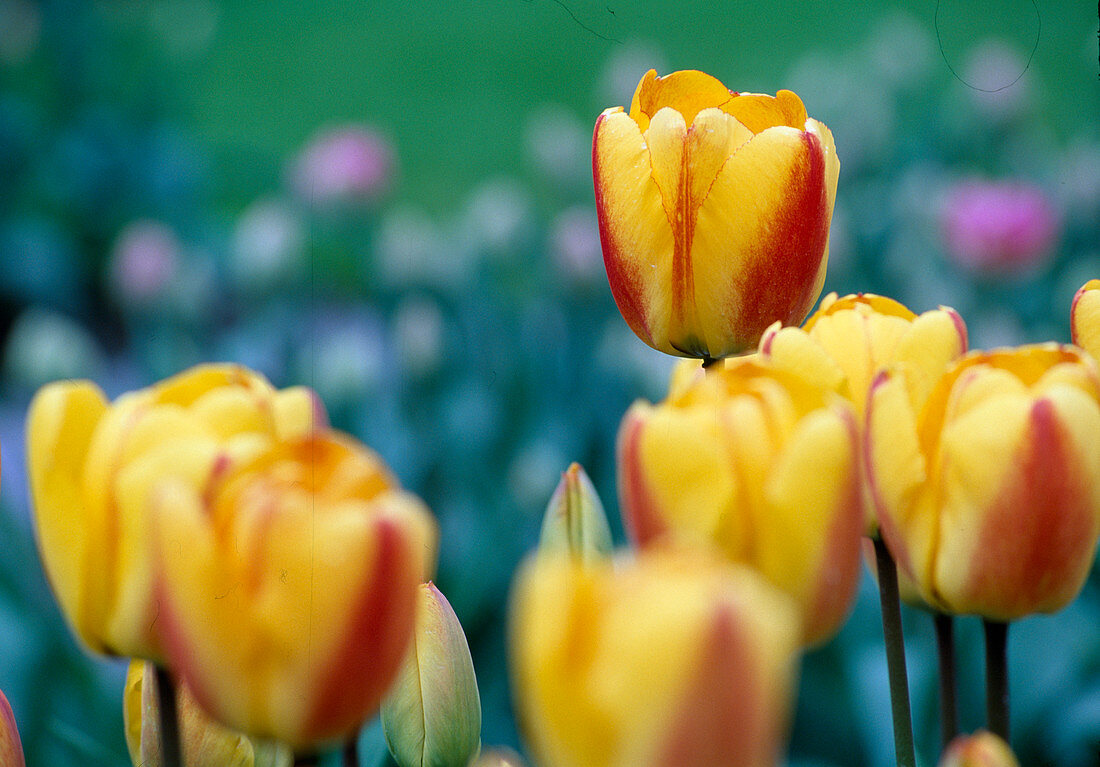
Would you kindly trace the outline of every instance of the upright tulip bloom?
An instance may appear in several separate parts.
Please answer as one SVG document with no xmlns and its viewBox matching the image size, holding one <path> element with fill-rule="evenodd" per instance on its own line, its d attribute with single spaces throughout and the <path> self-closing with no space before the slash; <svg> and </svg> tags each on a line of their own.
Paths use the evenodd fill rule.
<svg viewBox="0 0 1100 767">
<path fill-rule="evenodd" d="M 993 621 L 1010 621 L 1035 612 L 1055 612 L 1070 602 L 1079 592 L 1093 560 L 1100 531 L 1100 372 L 1092 359 L 1073 347 L 1050 344 L 967 355 L 945 374 L 922 407 L 913 405 L 903 380 L 887 371 L 872 385 L 866 433 L 870 480 L 881 532 L 901 571 L 916 585 L 923 600 L 943 612 L 980 615 Z"/>
<path fill-rule="evenodd" d="M 668 354 L 708 359 L 736 354 L 755 346 L 762 332 L 773 322 L 800 324 L 820 294 L 826 272 L 828 235 L 840 166 L 830 131 L 822 124 L 808 117 L 800 98 L 788 90 L 774 96 L 732 93 L 718 80 L 699 71 L 681 71 L 659 78 L 652 69 L 641 79 L 628 113 L 619 106 L 605 110 L 596 122 L 593 143 L 593 176 L 604 258 L 612 293 L 627 323 L 645 343 Z"/>
<path fill-rule="evenodd" d="M 597 492 L 582 467 L 573 462 L 564 473 L 550 500 L 544 515 L 540 536 L 539 550 L 544 553 L 553 554 L 568 553 L 580 560 L 600 559 L 610 555 L 613 547 L 611 533 L 604 509 Z"/>
<path fill-rule="evenodd" d="M 414 628 L 417 589 L 434 565 L 436 531 L 429 512 L 416 497 L 400 489 L 379 458 L 361 445 L 338 433 L 322 430 L 308 436 L 271 443 L 264 451 L 216 476 L 199 479 L 176 477 L 159 485 L 151 503 L 157 567 L 158 618 L 167 658 L 204 708 L 228 726 L 254 736 L 276 738 L 301 751 L 350 735 L 364 720 L 376 712 L 403 659 Z"/>
<path fill-rule="evenodd" d="M 1083 348 L 1096 359 L 1100 359 L 1100 280 L 1094 279 L 1089 281 L 1078 290 L 1073 299 L 1071 309 L 1071 330 L 1073 343 Z"/>
<path fill-rule="evenodd" d="M 1006 742 L 988 731 L 982 731 L 969 736 L 961 736 L 952 741 L 939 762 L 939 767 L 1019 767 L 1019 763 Z"/>
<path fill-rule="evenodd" d="M 510 649 L 519 718 L 536 763 L 563 767 L 772 767 L 777 761 L 786 727 L 799 633 L 797 617 L 791 602 L 752 571 L 724 564 L 698 553 L 651 550 L 625 562 L 581 562 L 568 556 L 538 556 L 523 568 L 514 587 L 510 625 Z"/>
<path fill-rule="evenodd" d="M 39 548 L 46 572 L 66 618 L 80 639 L 95 652 L 159 659 L 160 651 L 155 634 L 157 610 L 153 597 L 153 573 L 148 498 L 153 487 L 167 475 L 177 475 L 198 483 L 249 458 L 272 440 L 305 435 L 324 423 L 324 415 L 314 395 L 303 387 L 277 391 L 260 376 L 234 365 L 204 365 L 109 403 L 99 388 L 87 381 L 63 381 L 45 386 L 32 401 L 27 424 L 28 467 Z"/>
</svg>

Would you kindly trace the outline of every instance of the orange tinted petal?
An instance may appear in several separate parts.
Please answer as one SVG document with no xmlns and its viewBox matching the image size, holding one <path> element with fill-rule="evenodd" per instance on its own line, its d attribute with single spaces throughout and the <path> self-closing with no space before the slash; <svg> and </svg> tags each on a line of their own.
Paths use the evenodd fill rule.
<svg viewBox="0 0 1100 767">
<path fill-rule="evenodd" d="M 681 114 L 685 124 L 691 125 L 699 111 L 708 107 L 718 107 L 730 101 L 734 96 L 717 78 L 696 70 L 677 71 L 662 77 L 657 75 L 655 70 L 650 70 L 641 79 L 633 97 L 629 114 L 631 118 L 638 122 L 640 129 L 644 131 L 649 127 L 649 122 L 663 107 L 670 107 Z"/>
<path fill-rule="evenodd" d="M 778 126 L 786 126 L 801 130 L 806 128 L 807 114 L 802 101 L 796 94 L 788 90 L 780 90 L 775 97 L 765 94 L 741 93 L 721 106 L 722 110 L 734 116 L 754 133 L 759 133 L 768 128 Z"/>
</svg>

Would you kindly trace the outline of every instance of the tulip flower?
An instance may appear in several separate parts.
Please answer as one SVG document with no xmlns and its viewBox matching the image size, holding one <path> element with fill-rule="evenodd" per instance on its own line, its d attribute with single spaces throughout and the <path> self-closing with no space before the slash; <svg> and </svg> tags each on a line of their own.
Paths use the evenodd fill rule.
<svg viewBox="0 0 1100 767">
<path fill-rule="evenodd" d="M 378 456 L 344 435 L 325 429 L 309 435 L 272 442 L 249 460 L 238 462 L 212 477 L 175 476 L 159 484 L 150 504 L 159 602 L 158 624 L 168 662 L 205 710 L 228 726 L 253 736 L 278 739 L 300 752 L 351 736 L 364 720 L 375 713 L 397 673 L 413 633 L 417 588 L 434 566 L 436 531 L 429 513 L 418 498 L 400 489 Z"/>
<path fill-rule="evenodd" d="M 16 722 L 11 708 L 5 695 L 0 690 L 0 764 L 4 767 L 25 767 L 24 755 Z"/>
<path fill-rule="evenodd" d="M 625 526 L 631 541 L 646 547 L 667 536 L 686 543 L 716 546 L 728 560 L 750 565 L 795 599 L 803 611 L 806 644 L 821 642 L 837 631 L 850 609 L 858 581 L 861 529 L 863 524 L 856 420 L 849 405 L 841 398 L 757 359 L 743 358 L 690 380 L 678 379 L 665 402 L 658 405 L 636 402 L 625 415 L 618 437 L 619 488 Z"/>
<path fill-rule="evenodd" d="M 944 613 L 978 614 L 991 621 L 1007 622 L 1035 612 L 1055 612 L 1070 602 L 1081 589 L 1093 560 L 1100 528 L 1100 375 L 1095 361 L 1074 347 L 1049 344 L 965 355 L 948 370 L 922 406 L 913 406 L 905 382 L 889 371 L 881 373 L 872 386 L 868 408 L 866 437 L 870 480 L 881 532 L 901 572 L 915 584 L 923 601 Z"/>
<path fill-rule="evenodd" d="M 491 750 L 482 751 L 476 760 L 470 763 L 470 767 L 525 767 L 525 764 L 520 756 L 509 749 L 493 749 Z"/>
<path fill-rule="evenodd" d="M 314 394 L 301 387 L 277 392 L 264 378 L 233 365 L 203 365 L 109 403 L 97 386 L 87 381 L 66 381 L 46 385 L 33 399 L 27 421 L 28 468 L 39 549 L 49 579 L 67 621 L 86 646 L 95 652 L 158 659 L 161 653 L 155 634 L 158 610 L 155 604 L 148 499 L 154 486 L 168 474 L 199 481 L 227 471 L 273 440 L 308 434 L 326 418 Z"/>
<path fill-rule="evenodd" d="M 596 121 L 593 143 L 593 175 L 604 260 L 613 296 L 628 325 L 645 343 L 668 354 L 709 359 L 734 355 L 753 347 L 770 323 L 798 324 L 806 317 L 821 291 L 826 270 L 829 229 L 840 168 L 830 130 L 807 115 L 799 96 L 781 89 L 776 96 L 732 92 L 713 77 L 697 71 L 681 71 L 659 78 L 652 69 L 640 80 L 628 113 L 619 106 L 605 110 Z"/>
<path fill-rule="evenodd" d="M 1077 292 L 1073 299 L 1071 309 L 1071 330 L 1073 343 L 1083 348 L 1095 358 L 1100 359 L 1100 280 L 1093 279 L 1084 284 Z"/>
<path fill-rule="evenodd" d="M 292 767 L 293 755 L 287 747 L 274 741 L 255 740 L 225 727 L 210 719 L 198 705 L 186 686 L 178 685 L 176 689 L 177 710 L 184 767 Z M 161 767 L 161 751 L 159 707 L 155 685 L 156 681 L 153 664 L 143 661 L 132 661 L 127 672 L 123 701 L 123 708 L 126 742 L 134 767 Z"/>
<path fill-rule="evenodd" d="M 630 560 L 584 563 L 567 556 L 535 556 L 522 568 L 513 590 L 510 621 L 510 652 L 519 718 L 535 762 L 556 767 L 772 767 L 780 754 L 790 704 L 799 631 L 797 614 L 790 600 L 749 569 L 733 566 L 698 552 L 651 549 Z"/>
<path fill-rule="evenodd" d="M 480 750 L 481 706 L 473 664 L 466 638 L 457 618 L 446 597 L 429 581 L 418 589 L 416 623 L 413 640 L 396 679 L 382 706 L 381 718 L 387 745 L 399 767 L 466 767 Z"/>
<path fill-rule="evenodd" d="M 851 402 L 862 426 L 870 384 L 877 373 L 888 364 L 898 374 L 903 374 L 914 402 L 926 398 L 949 364 L 967 351 L 968 339 L 965 323 L 955 310 L 945 307 L 917 315 L 901 304 L 889 298 L 871 294 L 850 295 L 840 298 L 832 292 L 823 299 L 820 307 L 801 328 L 782 327 L 777 323 L 768 328 L 760 340 L 760 354 L 777 366 L 840 393 Z M 877 526 L 869 499 L 865 499 L 865 532 L 873 534 Z"/>
<path fill-rule="evenodd" d="M 545 513 L 541 530 L 539 548 L 541 552 L 557 553 L 568 552 L 580 559 L 587 560 L 609 556 L 612 549 L 611 533 L 603 506 L 595 489 L 587 475 L 579 464 L 573 463 L 567 469 L 552 496 Z"/>
<path fill-rule="evenodd" d="M 982 731 L 969 736 L 961 736 L 953 740 L 943 755 L 939 763 L 939 767 L 1019 767 L 1019 763 L 1011 750 L 1004 740 L 987 731 Z"/>
</svg>

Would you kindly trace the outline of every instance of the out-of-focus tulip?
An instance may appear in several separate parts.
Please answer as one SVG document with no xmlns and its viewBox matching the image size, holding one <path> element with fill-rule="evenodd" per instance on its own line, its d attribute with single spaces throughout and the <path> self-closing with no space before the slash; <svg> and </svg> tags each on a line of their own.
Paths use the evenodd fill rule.
<svg viewBox="0 0 1100 767">
<path fill-rule="evenodd" d="M 25 767 L 24 755 L 16 722 L 11 708 L 5 695 L 0 690 L 0 764 L 4 767 Z"/>
<path fill-rule="evenodd" d="M 345 200 L 371 200 L 381 196 L 388 190 L 396 173 L 396 154 L 390 143 L 381 135 L 369 127 L 357 125 L 329 127 L 312 137 L 290 170 L 290 181 L 296 191 L 304 200 L 324 203 Z"/>
<path fill-rule="evenodd" d="M 783 89 L 775 96 L 732 92 L 716 79 L 699 71 L 680 71 L 661 78 L 651 69 L 638 84 L 629 112 L 617 107 L 605 110 L 596 122 L 593 143 L 593 176 L 604 258 L 612 293 L 628 325 L 648 345 L 674 356 L 721 358 L 755 347 L 763 331 L 774 321 L 796 325 L 803 320 L 820 294 L 826 270 L 829 228 L 840 166 L 830 130 L 808 116 L 799 97 Z"/>
<path fill-rule="evenodd" d="M 539 546 L 540 552 L 555 554 L 568 553 L 581 560 L 601 559 L 610 555 L 612 548 L 611 532 L 603 506 L 595 489 L 587 475 L 579 464 L 573 462 L 564 473 L 548 504 L 543 521 Z"/>
<path fill-rule="evenodd" d="M 1073 343 L 1084 349 L 1096 359 L 1100 359 L 1100 279 L 1092 279 L 1083 285 L 1074 296 L 1071 307 L 1071 330 Z"/>
<path fill-rule="evenodd" d="M 643 547 L 667 536 L 690 543 L 715 545 L 729 560 L 750 565 L 796 599 L 803 612 L 804 642 L 815 643 L 832 636 L 847 616 L 858 583 L 860 538 L 863 522 L 856 418 L 849 405 L 836 395 L 756 359 L 745 358 L 688 380 L 676 380 L 667 400 L 659 405 L 636 402 L 625 415 L 618 437 L 619 486 L 625 526 L 631 539 Z"/>
<path fill-rule="evenodd" d="M 519 718 L 536 763 L 559 767 L 760 767 L 776 765 L 786 727 L 799 636 L 798 617 L 791 601 L 748 568 L 738 568 L 698 552 L 654 550 L 640 552 L 635 559 L 584 564 L 568 556 L 532 558 L 523 568 L 514 587 L 510 623 L 510 649 Z"/>
<path fill-rule="evenodd" d="M 490 750 L 482 751 L 478 758 L 470 764 L 470 767 L 526 767 L 525 763 L 519 755 L 509 749 L 500 748 Z"/>
<path fill-rule="evenodd" d="M 1040 267 L 1051 254 L 1057 242 L 1060 227 L 1059 218 L 1052 205 L 1039 188 L 1027 184 L 971 180 L 960 184 L 950 192 L 943 206 L 942 225 L 948 254 L 962 267 L 976 273 L 993 276 L 1013 276 L 1030 274 Z"/>
<path fill-rule="evenodd" d="M 954 309 L 942 308 L 917 315 L 893 299 L 870 294 L 850 295 L 840 298 L 833 292 L 823 299 L 820 307 L 801 328 L 771 326 L 760 339 L 760 354 L 776 366 L 843 395 L 852 403 L 862 427 L 868 393 L 874 376 L 887 365 L 904 377 L 913 401 L 920 402 L 926 398 L 949 364 L 967 351 L 968 340 L 965 323 Z M 865 498 L 865 532 L 873 533 L 877 526 L 869 498 Z"/>
<path fill-rule="evenodd" d="M 466 638 L 457 617 L 446 598 L 432 583 L 420 585 L 417 603 L 416 627 L 410 647 L 395 681 L 382 704 L 381 718 L 386 741 L 392 755 L 400 767 L 466 767 L 480 750 L 481 706 L 473 664 Z"/>
<path fill-rule="evenodd" d="M 997 621 L 1009 621 L 1036 612 L 1055 612 L 1070 602 L 1079 591 L 1092 563 L 1100 530 L 1100 373 L 1094 360 L 1074 347 L 1047 344 L 966 355 L 948 370 L 921 408 L 911 404 L 905 383 L 887 370 L 872 385 L 867 415 L 866 437 L 871 488 L 882 534 L 903 575 L 909 577 L 925 602 L 943 612 L 979 615 Z"/>
<path fill-rule="evenodd" d="M 294 762 L 290 749 L 276 741 L 254 740 L 214 722 L 197 704 L 185 685 L 176 685 L 177 716 L 184 767 L 290 767 Z M 126 742 L 134 767 L 161 767 L 160 719 L 154 665 L 145 661 L 132 661 L 128 670 L 123 700 L 123 708 Z"/>
<path fill-rule="evenodd" d="M 939 767 L 1019 767 L 1019 763 L 1008 745 L 999 737 L 987 731 L 981 731 L 972 735 L 956 737 L 948 746 L 939 763 Z"/>
<path fill-rule="evenodd" d="M 153 593 L 153 571 L 148 500 L 154 486 L 169 474 L 200 482 L 225 472 L 264 449 L 271 441 L 309 434 L 325 417 L 314 395 L 303 387 L 276 391 L 265 379 L 245 369 L 229 365 L 203 365 L 109 403 L 99 388 L 89 381 L 64 381 L 42 387 L 31 404 L 27 425 L 28 466 L 39 548 L 46 572 L 66 618 L 80 639 L 95 652 L 159 659 L 157 608 Z"/>
<path fill-rule="evenodd" d="M 202 707 L 228 726 L 254 736 L 278 739 L 301 751 L 351 735 L 363 720 L 376 712 L 403 659 L 414 629 L 417 588 L 434 566 L 436 530 L 430 514 L 418 498 L 400 489 L 380 459 L 360 444 L 327 428 L 306 436 L 275 441 L 248 460 L 233 463 L 216 476 L 175 476 L 159 484 L 150 504 L 157 563 L 158 624 L 169 666 L 178 672 Z"/>
</svg>

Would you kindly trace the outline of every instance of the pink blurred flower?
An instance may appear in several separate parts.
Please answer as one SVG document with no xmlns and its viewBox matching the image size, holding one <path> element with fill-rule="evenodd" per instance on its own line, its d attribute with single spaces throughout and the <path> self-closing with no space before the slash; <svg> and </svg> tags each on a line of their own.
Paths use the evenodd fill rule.
<svg viewBox="0 0 1100 767">
<path fill-rule="evenodd" d="M 993 276 L 1019 276 L 1033 272 L 1045 262 L 1056 246 L 1060 233 L 1059 216 L 1050 201 L 1038 187 L 1022 182 L 995 182 L 973 179 L 960 183 L 948 191 L 941 213 L 941 223 L 948 254 L 957 264 L 968 270 Z"/>
<path fill-rule="evenodd" d="M 175 276 L 180 265 L 182 246 L 175 232 L 165 224 L 151 220 L 138 220 L 127 225 L 119 235 L 112 250 L 109 278 L 113 291 L 125 305 L 141 307 L 150 305 L 158 299 Z"/>
<path fill-rule="evenodd" d="M 290 172 L 293 189 L 305 200 L 323 202 L 351 199 L 375 199 L 387 191 L 396 172 L 396 154 L 390 142 L 372 129 L 357 124 L 323 129 L 313 136 L 294 162 Z"/>
</svg>

